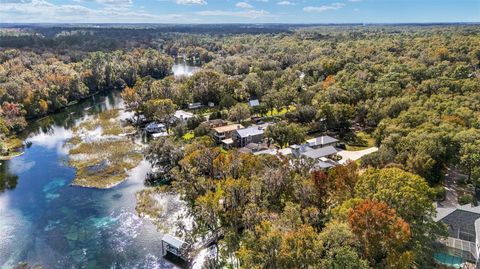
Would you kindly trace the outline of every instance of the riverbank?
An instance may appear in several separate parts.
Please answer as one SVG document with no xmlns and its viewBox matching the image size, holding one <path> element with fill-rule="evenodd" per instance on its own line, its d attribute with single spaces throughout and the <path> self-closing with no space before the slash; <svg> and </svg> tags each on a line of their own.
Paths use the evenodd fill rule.
<svg viewBox="0 0 480 269">
<path fill-rule="evenodd" d="M 23 141 L 15 136 L 10 136 L 12 137 L 8 137 L 3 141 L 3 147 L 5 147 L 1 150 L 4 151 L 8 154 L 4 155 L 0 155 L 0 161 L 3 161 L 10 160 L 23 154 L 23 151 L 19 149 L 23 148 Z"/>
</svg>

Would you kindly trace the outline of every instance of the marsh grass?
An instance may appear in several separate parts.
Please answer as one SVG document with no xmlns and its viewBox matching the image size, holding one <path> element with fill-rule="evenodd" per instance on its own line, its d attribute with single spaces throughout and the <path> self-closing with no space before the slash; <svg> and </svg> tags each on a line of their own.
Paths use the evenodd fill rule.
<svg viewBox="0 0 480 269">
<path fill-rule="evenodd" d="M 161 191 L 156 189 L 158 188 L 151 188 L 147 189 L 144 189 L 136 193 L 136 197 L 137 201 L 136 206 L 136 210 L 139 215 L 143 217 L 148 217 L 152 219 L 153 219 L 157 218 L 160 213 L 162 209 L 162 207 L 153 199 L 153 195 L 158 192 L 160 192 Z"/>
<path fill-rule="evenodd" d="M 1 139 L 2 139 L 3 146 L 6 150 L 6 151 L 5 155 L 0 154 L 0 160 L 10 160 L 14 158 L 23 154 L 23 149 L 22 151 L 23 145 L 23 141 L 15 136 L 11 136 L 4 139 L 0 138 Z"/>
<path fill-rule="evenodd" d="M 128 177 L 128 171 L 134 168 L 139 164 L 143 157 L 137 145 L 133 142 L 125 137 L 118 136 L 124 133 L 131 132 L 131 128 L 123 127 L 118 119 L 119 110 L 110 110 L 101 113 L 93 119 L 80 123 L 74 132 L 74 136 L 68 142 L 72 147 L 69 151 L 70 157 L 69 164 L 76 168 L 76 176 L 72 184 L 85 187 L 104 188 L 110 188 L 120 183 Z M 95 130 L 102 127 L 102 135 L 93 141 L 87 142 L 82 141 L 81 133 Z M 110 136 L 117 136 L 113 138 Z"/>
</svg>

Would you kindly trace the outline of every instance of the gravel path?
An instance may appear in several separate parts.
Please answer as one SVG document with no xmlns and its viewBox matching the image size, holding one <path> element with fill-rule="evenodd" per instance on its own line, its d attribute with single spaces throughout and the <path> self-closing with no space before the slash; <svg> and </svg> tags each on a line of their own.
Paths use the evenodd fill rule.
<svg viewBox="0 0 480 269">
<path fill-rule="evenodd" d="M 372 147 L 363 150 L 355 151 L 350 151 L 344 150 L 337 153 L 337 155 L 341 156 L 343 158 L 337 163 L 343 164 L 347 162 L 348 160 L 355 161 L 359 159 L 364 156 L 374 152 L 378 151 L 378 148 L 376 147 Z"/>
</svg>

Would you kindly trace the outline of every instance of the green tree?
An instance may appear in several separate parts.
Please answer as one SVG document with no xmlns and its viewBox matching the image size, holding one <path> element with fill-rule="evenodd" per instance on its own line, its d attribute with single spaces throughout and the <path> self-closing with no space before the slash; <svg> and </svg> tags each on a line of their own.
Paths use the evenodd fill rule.
<svg viewBox="0 0 480 269">
<path fill-rule="evenodd" d="M 243 103 L 239 103 L 234 106 L 230 108 L 228 113 L 229 117 L 230 120 L 235 121 L 239 123 L 241 121 L 246 119 L 250 117 L 250 111 L 249 106 Z"/>
<path fill-rule="evenodd" d="M 173 116 L 176 110 L 176 105 L 169 99 L 153 99 L 155 100 L 150 100 L 146 103 L 145 108 L 145 116 L 150 119 L 163 123 L 167 129 L 168 132 L 173 121 Z"/>
<path fill-rule="evenodd" d="M 265 132 L 265 136 L 271 139 L 275 142 L 282 148 L 287 145 L 298 144 L 304 142 L 306 134 L 306 129 L 297 124 L 293 123 L 288 124 L 284 122 L 281 122 L 276 124 L 268 126 Z"/>
<path fill-rule="evenodd" d="M 406 221 L 410 227 L 412 238 L 411 246 L 414 256 L 415 262 L 423 266 L 427 266 L 433 262 L 432 257 L 434 249 L 434 243 L 436 239 L 444 234 L 444 232 L 440 224 L 434 222 L 435 210 L 433 203 L 433 191 L 422 177 L 402 170 L 397 168 L 386 168 L 382 169 L 369 169 L 360 176 L 355 188 L 357 197 L 385 203 L 391 208 L 395 210 L 399 217 Z"/>
</svg>

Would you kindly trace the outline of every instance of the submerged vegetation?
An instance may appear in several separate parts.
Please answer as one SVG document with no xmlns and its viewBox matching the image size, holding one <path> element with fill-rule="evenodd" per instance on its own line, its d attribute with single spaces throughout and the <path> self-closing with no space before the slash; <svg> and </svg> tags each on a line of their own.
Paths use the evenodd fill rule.
<svg viewBox="0 0 480 269">
<path fill-rule="evenodd" d="M 124 180 L 128 177 L 128 171 L 136 167 L 143 158 L 140 150 L 140 146 L 135 144 L 131 139 L 121 135 L 132 131 L 132 127 L 128 126 L 122 126 L 118 118 L 119 110 L 109 110 L 99 114 L 92 119 L 80 123 L 74 130 L 74 136 L 68 141 L 71 148 L 69 151 L 70 157 L 69 163 L 76 168 L 76 176 L 72 184 L 85 187 L 104 188 L 108 188 L 116 185 Z M 94 133 L 98 130 L 99 134 Z"/>
</svg>

